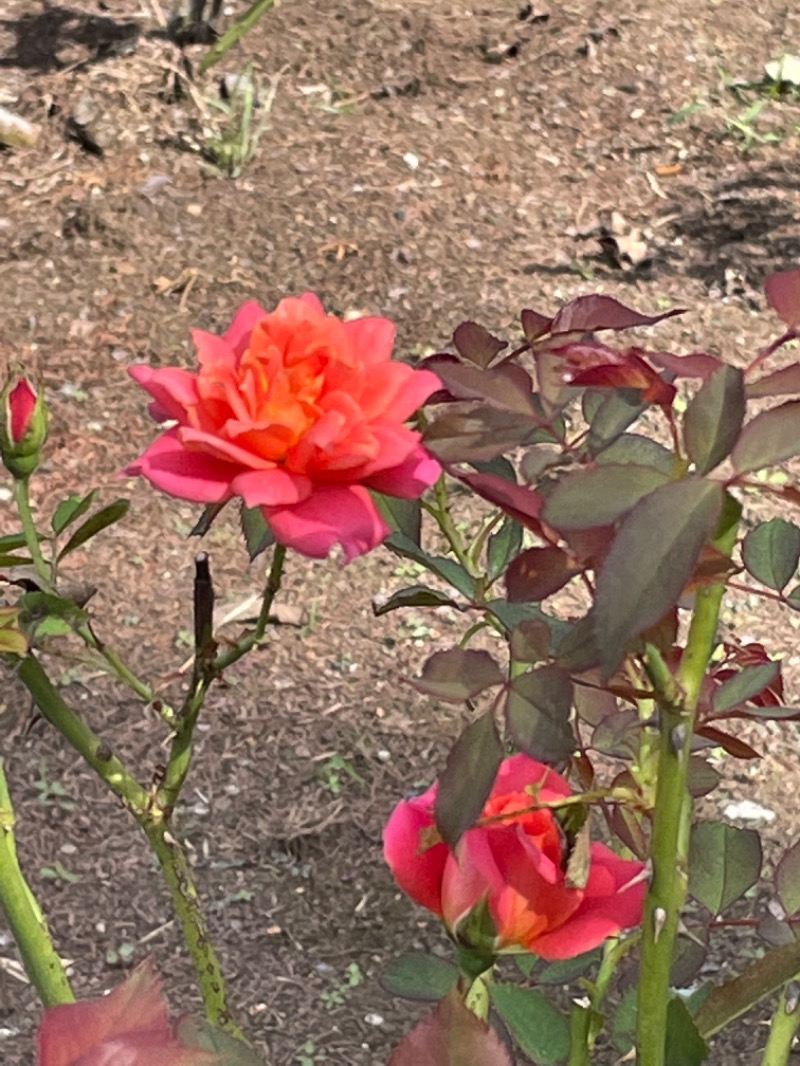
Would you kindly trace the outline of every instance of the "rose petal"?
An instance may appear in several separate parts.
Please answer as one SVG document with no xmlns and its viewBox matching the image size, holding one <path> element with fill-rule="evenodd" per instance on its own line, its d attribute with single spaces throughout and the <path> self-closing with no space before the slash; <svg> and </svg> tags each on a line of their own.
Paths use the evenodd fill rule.
<svg viewBox="0 0 800 1066">
<path fill-rule="evenodd" d="M 279 468 L 268 470 L 249 471 L 238 475 L 231 484 L 232 494 L 241 496 L 248 507 L 259 506 L 279 506 L 294 505 L 309 497 L 314 488 L 311 479 L 300 475 L 296 475 Z"/>
<path fill-rule="evenodd" d="M 38 1059 L 39 1066 L 73 1066 L 83 1055 L 110 1038 L 134 1032 L 144 1033 L 156 1040 L 167 1041 L 171 1038 L 166 1005 L 161 994 L 161 983 L 151 961 L 147 960 L 135 969 L 125 981 L 106 996 L 53 1007 L 45 1010 L 37 1035 Z"/>
<path fill-rule="evenodd" d="M 334 545 L 340 544 L 344 552 L 346 562 L 369 551 L 383 541 L 390 531 L 380 515 L 368 491 L 360 486 L 323 485 L 318 487 L 310 497 L 293 507 L 264 509 L 266 518 L 278 542 L 313 558 L 326 558 Z"/>
<path fill-rule="evenodd" d="M 150 394 L 156 402 L 150 406 L 150 411 L 156 421 L 166 421 L 170 419 L 181 421 L 185 418 L 187 409 L 195 405 L 198 399 L 196 375 L 180 368 L 173 367 L 154 369 L 145 364 L 136 364 L 128 368 L 129 375 Z"/>
<path fill-rule="evenodd" d="M 240 471 L 240 467 L 197 451 L 188 451 L 181 443 L 178 437 L 179 429 L 175 428 L 160 435 L 140 457 L 121 472 L 122 476 L 144 476 L 156 487 L 176 498 L 205 503 L 215 503 L 231 498 L 231 483 Z"/>
<path fill-rule="evenodd" d="M 630 882 L 643 872 L 645 865 L 636 861 L 621 859 L 604 845 L 595 842 L 591 847 L 591 863 L 583 900 L 580 906 L 563 926 L 538 937 L 530 949 L 545 959 L 562 959 L 574 957 L 600 945 L 605 939 L 641 922 L 647 883 L 645 878 L 630 886 Z"/>
<path fill-rule="evenodd" d="M 441 917 L 442 911 L 442 880 L 445 866 L 449 859 L 449 850 L 446 844 L 439 842 L 428 848 L 424 847 L 423 831 L 433 828 L 433 800 L 436 789 L 430 789 L 423 796 L 398 803 L 383 832 L 384 857 L 400 887 L 415 901 Z"/>
<path fill-rule="evenodd" d="M 390 320 L 377 316 L 368 316 L 346 321 L 344 327 L 346 333 L 361 362 L 367 365 L 386 361 L 390 359 L 395 339 L 395 326 Z"/>
<path fill-rule="evenodd" d="M 258 322 L 267 317 L 267 313 L 256 300 L 248 300 L 238 310 L 229 328 L 223 335 L 223 339 L 230 350 L 239 358 L 248 347 L 253 329 Z"/>
<path fill-rule="evenodd" d="M 441 465 L 427 453 L 420 445 L 403 461 L 390 469 L 379 472 L 364 479 L 364 484 L 375 491 L 398 498 L 413 499 L 417 498 L 431 485 L 437 481 L 441 473 Z"/>
</svg>

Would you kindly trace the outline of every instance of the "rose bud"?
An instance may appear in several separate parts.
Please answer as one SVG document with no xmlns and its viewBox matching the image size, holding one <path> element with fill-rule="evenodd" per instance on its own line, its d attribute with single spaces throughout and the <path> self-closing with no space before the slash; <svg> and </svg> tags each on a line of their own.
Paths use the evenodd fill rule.
<svg viewBox="0 0 800 1066">
<path fill-rule="evenodd" d="M 47 435 L 47 413 L 42 392 L 36 390 L 27 378 L 21 377 L 16 380 L 9 381 L 2 393 L 2 419 L 0 423 L 0 456 L 4 465 L 14 478 L 20 480 L 28 478 L 39 464 L 41 449 Z"/>
</svg>

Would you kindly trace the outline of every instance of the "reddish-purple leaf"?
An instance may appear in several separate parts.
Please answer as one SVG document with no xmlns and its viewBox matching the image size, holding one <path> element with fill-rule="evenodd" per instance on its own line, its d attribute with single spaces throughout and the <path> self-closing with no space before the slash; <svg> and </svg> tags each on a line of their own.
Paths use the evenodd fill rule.
<svg viewBox="0 0 800 1066">
<path fill-rule="evenodd" d="M 691 401 L 686 411 L 684 423 L 684 435 L 688 455 L 699 474 L 706 474 L 727 457 L 737 441 L 744 419 L 746 406 L 743 374 L 741 370 L 728 365 L 722 365 L 706 380 Z"/>
<path fill-rule="evenodd" d="M 509 602 L 540 602 L 563 587 L 581 570 L 563 550 L 555 545 L 525 550 L 513 560 L 506 571 L 505 580 Z"/>
<path fill-rule="evenodd" d="M 775 885 L 781 903 L 788 917 L 794 916 L 800 912 L 800 841 L 797 841 L 783 853 L 775 872 Z"/>
<path fill-rule="evenodd" d="M 521 312 L 521 323 L 523 331 L 528 342 L 532 343 L 548 333 L 550 331 L 553 319 L 529 309 L 526 309 Z"/>
<path fill-rule="evenodd" d="M 570 724 L 570 715 L 572 703 L 572 684 L 568 675 L 556 666 L 549 665 L 524 673 L 514 678 L 510 686 L 506 708 L 506 718 L 509 730 L 516 746 L 534 759 L 552 763 L 562 763 L 575 751 L 576 739 Z"/>
<path fill-rule="evenodd" d="M 434 653 L 424 664 L 421 677 L 408 681 L 418 691 L 446 702 L 463 702 L 472 698 L 488 687 L 502 683 L 505 679 L 499 666 L 488 652 L 461 648 L 454 648 Z"/>
<path fill-rule="evenodd" d="M 670 477 L 654 467 L 638 465 L 633 463 L 621 464 L 608 463 L 569 474 L 559 480 L 545 502 L 541 517 L 558 531 L 582 530 L 612 524 L 649 493 L 668 482 Z"/>
<path fill-rule="evenodd" d="M 496 505 L 528 528 L 541 533 L 542 525 L 539 517 L 542 507 L 542 497 L 533 489 L 515 484 L 495 474 L 479 472 L 458 475 L 460 480 L 467 484 L 478 495 Z"/>
<path fill-rule="evenodd" d="M 625 518 L 597 577 L 593 614 L 595 632 L 601 651 L 601 661 L 607 677 L 612 674 L 622 659 L 630 640 L 658 621 L 678 600 L 697 563 L 704 543 L 715 529 L 722 510 L 723 488 L 720 484 L 700 479 L 684 479 L 660 487 L 641 500 Z"/>
<path fill-rule="evenodd" d="M 710 741 L 712 746 L 720 747 L 733 757 L 745 760 L 756 759 L 761 757 L 759 752 L 739 738 L 731 735 L 713 726 L 705 725 L 696 730 L 696 735 Z"/>
<path fill-rule="evenodd" d="M 489 711 L 466 727 L 449 753 L 444 770 L 440 776 L 435 803 L 435 817 L 437 826 L 444 841 L 453 849 L 465 831 L 477 821 L 488 799 L 504 754 L 504 748 L 499 736 L 493 714 Z"/>
<path fill-rule="evenodd" d="M 769 303 L 790 330 L 800 326 L 800 269 L 791 269 L 785 271 L 777 272 L 768 277 L 765 282 L 765 294 Z"/>
<path fill-rule="evenodd" d="M 638 326 L 649 326 L 670 317 L 684 313 L 684 309 L 675 309 L 653 316 L 643 315 L 628 307 L 610 296 L 595 294 L 576 298 L 562 307 L 553 320 L 550 331 L 554 334 L 572 332 L 591 332 L 608 329 L 613 330 L 622 330 Z"/>
<path fill-rule="evenodd" d="M 575 679 L 575 683 L 573 699 L 578 717 L 589 725 L 595 727 L 605 718 L 616 713 L 619 708 L 617 697 L 606 688 L 600 686 L 599 671 L 593 671 L 589 674 Z"/>
<path fill-rule="evenodd" d="M 746 424 L 731 454 L 731 459 L 736 470 L 740 473 L 747 473 L 777 464 L 800 453 L 800 400 L 795 400 L 763 412 Z"/>
<path fill-rule="evenodd" d="M 537 427 L 529 416 L 511 413 L 487 406 L 467 412 L 448 412 L 435 419 L 425 432 L 424 441 L 426 448 L 443 462 L 479 462 L 491 460 L 525 443 Z"/>
<path fill-rule="evenodd" d="M 698 798 L 708 794 L 716 788 L 721 780 L 719 772 L 700 756 L 691 756 L 689 763 L 688 789 L 692 797 Z"/>
<path fill-rule="evenodd" d="M 800 393 L 800 363 L 793 364 L 773 372 L 747 384 L 746 393 L 749 398 L 761 398 Z"/>
<path fill-rule="evenodd" d="M 640 391 L 643 402 L 667 407 L 671 406 L 677 391 L 673 385 L 666 381 L 642 359 L 634 354 L 623 364 L 596 365 L 569 375 L 571 385 L 598 388 L 629 389 Z"/>
<path fill-rule="evenodd" d="M 472 321 L 467 321 L 459 325 L 455 330 L 453 336 L 453 342 L 460 355 L 466 360 L 482 368 L 487 367 L 499 353 L 508 347 L 508 342 L 495 337 L 484 327 Z"/>
<path fill-rule="evenodd" d="M 617 758 L 629 759 L 636 756 L 639 746 L 639 714 L 631 708 L 623 708 L 605 718 L 598 724 L 592 734 L 591 747 L 603 754 Z"/>
<path fill-rule="evenodd" d="M 653 351 L 648 351 L 647 356 L 650 361 L 678 377 L 698 378 L 705 379 L 709 377 L 724 364 L 719 358 L 703 352 L 696 352 L 685 355 L 675 355 L 669 352 Z"/>
<path fill-rule="evenodd" d="M 479 1019 L 466 1007 L 457 991 L 453 990 L 407 1035 L 393 1053 L 388 1066 L 512 1066 L 512 1060 L 503 1042 L 490 1026 Z"/>
<path fill-rule="evenodd" d="M 531 377 L 522 367 L 508 363 L 492 369 L 486 369 L 445 359 L 441 360 L 430 359 L 428 365 L 439 377 L 450 395 L 457 400 L 483 400 L 503 410 L 530 416 L 536 426 L 541 424 L 533 399 L 533 383 Z"/>
</svg>

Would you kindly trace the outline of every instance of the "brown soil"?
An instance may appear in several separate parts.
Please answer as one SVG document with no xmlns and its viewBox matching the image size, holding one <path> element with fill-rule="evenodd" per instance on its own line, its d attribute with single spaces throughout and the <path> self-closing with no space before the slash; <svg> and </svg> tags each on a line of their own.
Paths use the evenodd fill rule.
<svg viewBox="0 0 800 1066">
<path fill-rule="evenodd" d="M 740 361 L 776 331 L 759 295 L 765 274 L 799 260 L 798 103 L 784 99 L 767 106 L 750 134 L 730 125 L 748 106 L 723 85 L 723 75 L 758 81 L 765 62 L 797 47 L 800 11 L 780 0 L 753 5 L 643 0 L 542 6 L 514 0 L 469 6 L 455 0 L 285 0 L 224 64 L 220 73 L 235 73 L 252 60 L 264 102 L 275 92 L 258 152 L 236 181 L 222 176 L 202 156 L 208 128 L 220 125 L 216 71 L 182 94 L 175 90 L 184 55 L 163 36 L 160 0 L 74 1 L 63 7 L 32 0 L 6 0 L 0 20 L 0 102 L 43 126 L 36 149 L 3 153 L 0 180 L 0 351 L 42 368 L 54 414 L 46 478 L 36 480 L 43 514 L 65 493 L 91 481 L 109 498 L 131 492 L 130 519 L 98 539 L 73 567 L 100 587 L 93 606 L 103 634 L 119 639 L 134 667 L 175 695 L 190 617 L 194 508 L 157 496 L 143 484 L 119 485 L 116 472 L 152 439 L 141 393 L 125 374 L 130 363 L 190 364 L 189 328 L 223 329 L 240 301 L 255 297 L 268 307 L 287 293 L 316 290 L 331 311 L 383 313 L 397 321 L 400 354 L 438 348 L 466 316 L 506 331 L 524 305 L 546 310 L 581 292 L 603 290 L 648 311 L 679 302 L 693 313 L 660 326 L 660 342 L 685 351 L 702 344 Z M 448 952 L 436 923 L 397 894 L 380 858 L 381 825 L 399 796 L 435 775 L 460 715 L 418 698 L 397 680 L 460 630 L 450 617 L 372 619 L 370 597 L 399 585 L 398 561 L 381 551 L 346 568 L 291 559 L 282 602 L 306 608 L 306 625 L 280 627 L 263 650 L 233 671 L 211 697 L 177 831 L 190 847 L 235 1001 L 250 1035 L 274 1065 L 380 1063 L 419 1010 L 390 999 L 376 981 L 387 960 L 408 946 Z M 176 1008 L 196 1007 L 187 963 L 143 841 L 81 764 L 31 712 L 23 693 L 11 683 L 0 698 L 3 745 L 18 808 L 22 855 L 81 994 L 93 994 L 119 979 L 127 962 L 154 953 Z M 65 693 L 146 777 L 160 760 L 158 725 L 137 700 L 86 663 L 64 660 L 58 668 Z M 797 833 L 795 755 L 786 739 L 761 737 L 770 754 L 756 768 L 733 766 L 726 796 L 755 796 L 779 815 L 765 833 L 776 844 Z M 262 566 L 248 567 L 233 520 L 222 520 L 207 540 L 223 610 L 244 600 L 260 586 Z M 8 1064 L 31 1062 L 36 998 L 5 969 L 0 969 L 0 1058 Z M 766 1030 L 751 1019 L 715 1042 L 711 1063 L 756 1063 Z M 617 234 L 636 266 L 603 253 L 597 231 L 618 211 L 630 229 Z M 757 636 L 775 628 L 767 611 L 733 599 L 731 618 Z M 798 640 L 788 621 L 778 639 L 790 662 L 790 699 L 796 690 Z M 736 949 L 717 933 L 719 964 Z M 14 528 L 5 496 L 2 532 Z M 203 49 L 188 46 L 184 56 L 196 64 Z M 45 877 L 58 861 L 70 876 Z M 14 953 L 0 929 L 2 956 Z"/>
</svg>

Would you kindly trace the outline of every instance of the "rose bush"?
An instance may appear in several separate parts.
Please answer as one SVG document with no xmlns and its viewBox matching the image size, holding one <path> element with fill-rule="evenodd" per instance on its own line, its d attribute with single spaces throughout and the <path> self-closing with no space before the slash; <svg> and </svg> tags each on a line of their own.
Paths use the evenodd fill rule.
<svg viewBox="0 0 800 1066">
<path fill-rule="evenodd" d="M 188 1046 L 174 1035 L 156 971 L 149 960 L 136 968 L 126 980 L 106 996 L 53 1007 L 45 1011 L 37 1034 L 38 1066 L 213 1066 L 221 1061 L 219 1055 Z"/>
<path fill-rule="evenodd" d="M 504 759 L 478 824 L 463 835 L 453 853 L 435 831 L 434 807 L 438 783 L 417 797 L 399 802 L 384 831 L 384 855 L 398 884 L 410 897 L 442 918 L 453 938 L 476 950 L 496 954 L 511 949 L 524 949 L 547 959 L 567 959 L 591 950 L 610 936 L 639 923 L 647 886 L 642 862 L 621 859 L 602 843 L 592 843 L 584 886 L 571 885 L 566 870 L 565 834 L 552 807 L 535 807 L 570 796 L 570 786 L 557 772 L 521 753 Z M 486 904 L 491 922 L 488 944 L 479 909 Z"/>
<path fill-rule="evenodd" d="M 175 367 L 155 369 L 143 364 L 131 367 L 131 374 L 155 399 L 149 411 L 157 421 L 176 421 L 124 473 L 145 476 L 152 484 L 174 497 L 211 504 L 239 496 L 248 507 L 260 506 L 276 540 L 311 557 L 325 557 L 337 542 L 348 560 L 373 548 L 390 533 L 368 490 L 404 498 L 416 498 L 439 477 L 440 468 L 420 444 L 420 434 L 402 424 L 441 385 L 435 374 L 390 360 L 395 330 L 389 319 L 366 317 L 345 321 L 325 313 L 317 297 L 308 292 L 300 297 L 284 298 L 270 314 L 253 300 L 242 305 L 228 331 L 221 337 L 201 331 L 192 332 L 200 366 L 198 373 Z"/>
</svg>

